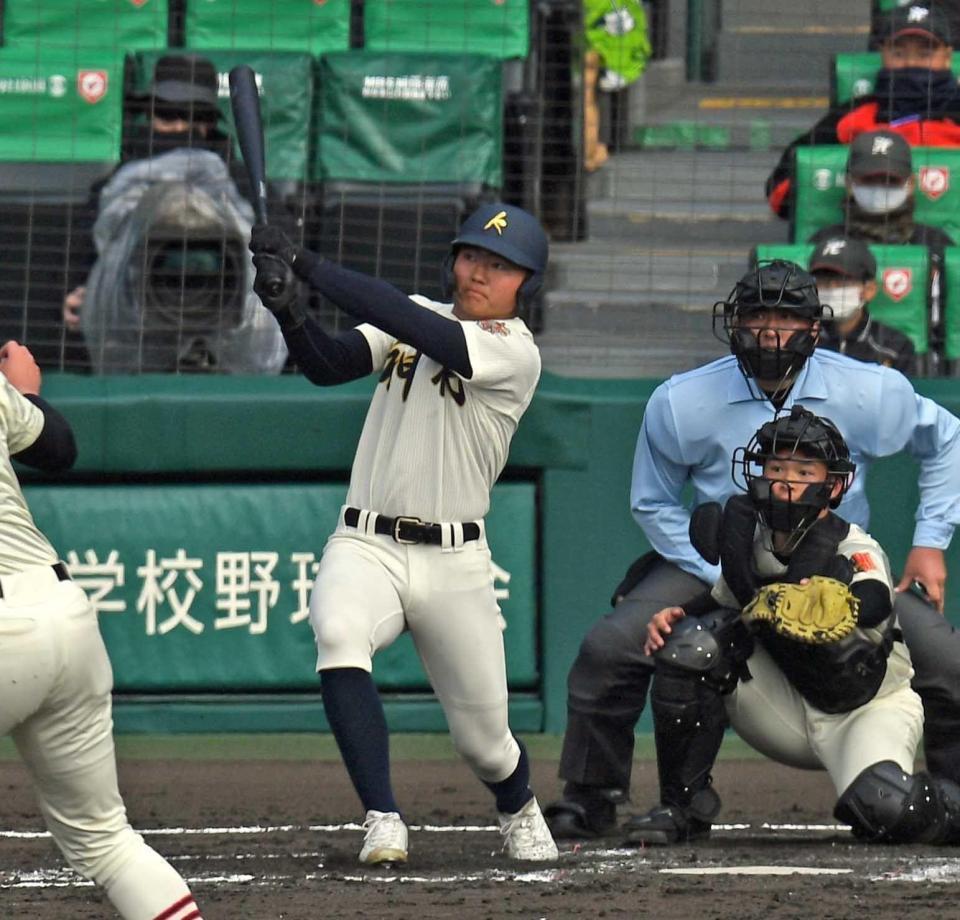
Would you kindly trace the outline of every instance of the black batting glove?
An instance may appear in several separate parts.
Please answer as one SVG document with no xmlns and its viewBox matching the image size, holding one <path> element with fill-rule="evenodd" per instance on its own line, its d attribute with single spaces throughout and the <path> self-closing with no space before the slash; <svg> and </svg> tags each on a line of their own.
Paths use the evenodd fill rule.
<svg viewBox="0 0 960 920">
<path fill-rule="evenodd" d="M 249 247 L 250 251 L 255 255 L 264 255 L 274 257 L 289 266 L 294 264 L 301 250 L 299 246 L 293 243 L 289 238 L 280 228 L 263 223 L 253 225 Z"/>
<path fill-rule="evenodd" d="M 253 258 L 256 273 L 253 285 L 253 289 L 265 307 L 275 314 L 282 328 L 299 325 L 304 319 L 299 307 L 298 283 L 294 276 L 291 268 L 277 256 L 258 252 Z"/>
</svg>

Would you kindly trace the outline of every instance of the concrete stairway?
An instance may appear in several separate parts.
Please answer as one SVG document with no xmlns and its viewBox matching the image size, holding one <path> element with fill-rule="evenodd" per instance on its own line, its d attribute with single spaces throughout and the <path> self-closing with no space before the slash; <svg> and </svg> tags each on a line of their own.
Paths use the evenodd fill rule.
<svg viewBox="0 0 960 920">
<path fill-rule="evenodd" d="M 871 0 L 726 0 L 718 44 L 718 80 L 714 83 L 685 83 L 676 62 L 656 62 L 636 90 L 645 94 L 626 142 L 587 182 L 588 240 L 553 245 L 539 341 L 547 369 L 569 375 L 664 377 L 727 352 L 712 335 L 710 315 L 715 301 L 724 299 L 747 266 L 752 245 L 788 241 L 789 227 L 771 214 L 764 196 L 764 182 L 786 143 L 811 125 L 827 107 L 829 62 L 836 51 L 865 49 Z"/>
</svg>

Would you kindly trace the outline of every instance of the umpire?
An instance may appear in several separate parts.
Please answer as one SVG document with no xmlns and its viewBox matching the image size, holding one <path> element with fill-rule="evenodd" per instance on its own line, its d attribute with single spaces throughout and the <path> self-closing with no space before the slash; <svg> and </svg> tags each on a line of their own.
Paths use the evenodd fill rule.
<svg viewBox="0 0 960 920">
<path fill-rule="evenodd" d="M 960 420 L 931 400 L 920 396 L 901 373 L 816 348 L 823 311 L 813 276 L 791 262 L 760 263 L 739 281 L 726 301 L 714 304 L 714 330 L 730 345 L 731 355 L 669 379 L 655 390 L 647 405 L 636 448 L 630 509 L 654 550 L 635 562 L 614 595 L 614 609 L 587 633 L 568 677 L 568 719 L 559 772 L 566 783 L 563 798 L 544 810 L 555 837 L 587 837 L 613 830 L 616 805 L 629 791 L 635 728 L 645 703 L 654 661 L 643 651 L 647 622 L 662 607 L 684 604 L 716 580 L 720 570 L 702 560 L 688 537 L 689 511 L 680 498 L 684 488 L 692 485 L 694 505 L 726 501 L 733 492 L 729 458 L 776 410 L 801 405 L 834 421 L 844 436 L 859 472 L 837 513 L 866 530 L 870 515 L 864 483 L 870 462 L 905 450 L 918 460 L 920 496 L 912 547 L 897 589 L 896 612 L 915 667 L 914 688 L 924 701 L 926 762 L 932 774 L 960 779 L 960 635 L 942 615 L 946 571 L 943 554 L 960 519 Z M 908 589 L 915 580 L 933 603 L 926 603 Z"/>
</svg>

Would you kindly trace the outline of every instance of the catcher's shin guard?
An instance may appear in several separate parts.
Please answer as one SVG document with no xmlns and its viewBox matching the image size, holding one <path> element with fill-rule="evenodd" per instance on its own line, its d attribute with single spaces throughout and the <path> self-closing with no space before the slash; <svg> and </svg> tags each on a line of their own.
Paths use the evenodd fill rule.
<svg viewBox="0 0 960 920">
<path fill-rule="evenodd" d="M 876 842 L 953 844 L 960 843 L 960 787 L 948 780 L 934 778 L 924 772 L 913 775 L 905 772 L 894 761 L 883 761 L 864 769 L 838 800 L 834 813 L 837 819 L 850 824 L 856 836 Z"/>
<path fill-rule="evenodd" d="M 710 787 L 710 773 L 721 743 L 727 719 L 722 696 L 734 687 L 743 665 L 743 657 L 735 652 L 741 629 L 736 611 L 718 610 L 700 618 L 685 618 L 676 623 L 665 645 L 656 656 L 657 665 L 651 693 L 651 706 L 654 718 L 661 803 L 668 806 L 688 807 L 698 793 Z"/>
</svg>

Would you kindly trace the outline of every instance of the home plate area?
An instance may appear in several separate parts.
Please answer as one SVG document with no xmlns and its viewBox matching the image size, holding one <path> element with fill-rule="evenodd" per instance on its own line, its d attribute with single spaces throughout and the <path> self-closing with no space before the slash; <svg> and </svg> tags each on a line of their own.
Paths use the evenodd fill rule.
<svg viewBox="0 0 960 920">
<path fill-rule="evenodd" d="M 831 819 L 832 791 L 824 774 L 787 770 L 760 760 L 719 763 L 715 778 L 724 800 L 723 819 L 707 842 L 672 847 L 625 848 L 619 834 L 588 841 L 560 841 L 560 860 L 550 864 L 518 864 L 504 857 L 488 793 L 456 761 L 398 762 L 394 767 L 394 785 L 411 827 L 409 861 L 399 868 L 367 869 L 356 862 L 362 837 L 353 792 L 339 764 L 322 762 L 122 762 L 121 782 L 134 826 L 187 877 L 207 920 L 305 920 L 319 916 L 435 920 L 509 917 L 521 920 L 612 917 L 690 920 L 795 918 L 799 920 L 845 920 L 855 917 L 939 920 L 954 915 L 960 900 L 960 848 L 864 845 Z M 101 893 L 68 870 L 42 827 L 22 768 L 13 763 L 0 765 L 5 804 L 0 813 L 0 915 L 33 920 L 97 920 L 115 916 Z M 654 765 L 638 762 L 634 770 L 633 810 L 651 802 L 656 791 Z M 555 762 L 540 761 L 533 772 L 542 802 L 560 794 Z"/>
</svg>

